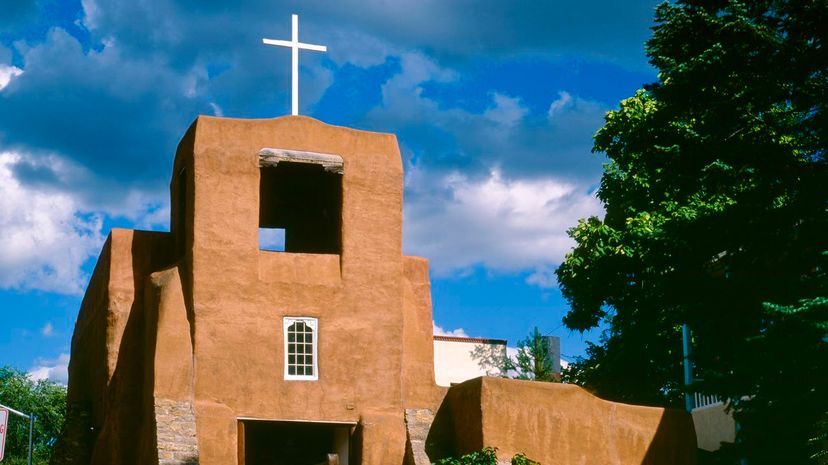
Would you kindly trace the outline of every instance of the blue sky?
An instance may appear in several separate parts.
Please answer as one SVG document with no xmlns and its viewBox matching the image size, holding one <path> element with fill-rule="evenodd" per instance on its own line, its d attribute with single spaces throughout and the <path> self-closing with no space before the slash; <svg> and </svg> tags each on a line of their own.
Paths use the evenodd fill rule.
<svg viewBox="0 0 828 465">
<path fill-rule="evenodd" d="M 554 279 L 554 270 L 572 244 L 564 232 L 582 217 L 603 214 L 594 192 L 600 177 L 602 157 L 591 153 L 592 135 L 601 126 L 603 114 L 656 76 L 644 57 L 643 43 L 649 36 L 656 1 L 587 0 L 578 2 L 379 0 L 222 2 L 205 0 L 23 0 L 4 5 L 0 24 L 0 362 L 63 381 L 74 323 L 82 294 L 102 244 L 111 227 L 168 230 L 168 182 L 176 143 L 196 114 L 252 118 L 284 116 L 290 109 L 290 52 L 262 45 L 261 38 L 289 39 L 291 12 L 300 14 L 300 41 L 328 45 L 328 53 L 301 53 L 300 112 L 329 123 L 396 133 L 406 165 L 404 252 L 430 258 L 435 324 L 444 332 L 508 339 L 512 345 L 537 325 L 544 333 L 561 336 L 564 355 L 582 355 L 585 341 L 598 335 L 571 333 L 560 325 L 567 308 Z"/>
</svg>

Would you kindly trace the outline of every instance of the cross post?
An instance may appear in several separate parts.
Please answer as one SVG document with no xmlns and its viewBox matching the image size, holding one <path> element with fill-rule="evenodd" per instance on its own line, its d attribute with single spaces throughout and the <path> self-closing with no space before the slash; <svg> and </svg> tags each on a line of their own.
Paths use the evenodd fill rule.
<svg viewBox="0 0 828 465">
<path fill-rule="evenodd" d="M 292 13 L 292 38 L 290 41 L 282 40 L 278 40 L 263 38 L 263 44 L 270 45 L 287 47 L 291 48 L 292 54 L 292 111 L 291 115 L 298 115 L 298 53 L 300 49 L 313 51 L 326 52 L 327 50 L 326 46 L 303 43 L 299 42 L 298 35 L 298 15 Z"/>
</svg>

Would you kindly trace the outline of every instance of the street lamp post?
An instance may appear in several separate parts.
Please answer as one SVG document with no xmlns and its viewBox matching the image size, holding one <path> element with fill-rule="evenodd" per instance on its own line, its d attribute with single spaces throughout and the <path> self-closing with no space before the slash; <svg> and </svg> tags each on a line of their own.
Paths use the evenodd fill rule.
<svg viewBox="0 0 828 465">
<path fill-rule="evenodd" d="M 33 426 L 35 417 L 34 414 L 26 414 L 10 407 L 0 404 L 0 408 L 3 408 L 14 414 L 26 419 L 29 420 L 29 426 L 28 449 L 28 454 L 27 465 L 32 465 L 33 445 Z"/>
</svg>

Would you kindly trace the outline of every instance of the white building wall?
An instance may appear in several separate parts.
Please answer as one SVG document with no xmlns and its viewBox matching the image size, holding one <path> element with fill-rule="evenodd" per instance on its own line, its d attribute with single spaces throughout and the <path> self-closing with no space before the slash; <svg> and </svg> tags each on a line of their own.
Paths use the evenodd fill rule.
<svg viewBox="0 0 828 465">
<path fill-rule="evenodd" d="M 736 427 L 732 412 L 727 409 L 725 404 L 721 402 L 716 402 L 692 410 L 691 413 L 697 438 L 697 443 L 699 448 L 707 451 L 714 451 L 718 450 L 723 442 L 728 443 L 735 443 Z"/>
<path fill-rule="evenodd" d="M 498 359 L 502 360 L 506 355 L 506 341 L 500 340 L 438 336 L 434 336 L 434 363 L 436 384 L 447 387 L 474 378 L 482 376 L 501 376 L 501 371 L 496 362 Z"/>
</svg>

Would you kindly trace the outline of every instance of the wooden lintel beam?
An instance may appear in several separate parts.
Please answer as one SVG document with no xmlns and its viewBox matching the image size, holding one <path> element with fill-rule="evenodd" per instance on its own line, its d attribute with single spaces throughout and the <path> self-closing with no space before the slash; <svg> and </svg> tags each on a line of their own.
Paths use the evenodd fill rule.
<svg viewBox="0 0 828 465">
<path fill-rule="evenodd" d="M 342 175 L 344 171 L 344 166 L 342 157 L 336 154 L 332 154 L 274 148 L 262 148 L 259 152 L 259 167 L 275 167 L 281 162 L 291 162 L 313 164 L 321 165 L 325 171 Z"/>
</svg>

